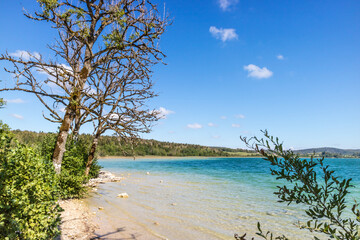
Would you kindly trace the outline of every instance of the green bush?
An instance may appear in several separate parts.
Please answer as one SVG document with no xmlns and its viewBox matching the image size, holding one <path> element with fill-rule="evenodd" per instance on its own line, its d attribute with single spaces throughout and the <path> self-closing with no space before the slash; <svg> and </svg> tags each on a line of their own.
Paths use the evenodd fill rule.
<svg viewBox="0 0 360 240">
<path fill-rule="evenodd" d="M 55 237 L 59 234 L 58 226 L 60 222 L 60 215 L 59 213 L 61 209 L 57 203 L 58 197 L 57 183 L 54 170 L 49 162 L 40 157 L 38 153 L 31 148 L 20 144 L 14 139 L 9 131 L 8 127 L 0 122 L 0 239 L 51 239 Z"/>
<path fill-rule="evenodd" d="M 83 197 L 86 192 L 86 188 L 84 186 L 88 179 L 84 174 L 88 155 L 88 150 L 91 143 L 85 139 L 80 138 L 78 141 L 69 140 L 66 146 L 66 151 L 63 158 L 62 165 L 61 173 L 58 177 L 59 186 L 60 190 L 60 196 L 62 199 L 66 199 Z M 42 156 L 50 161 L 51 161 L 54 148 L 56 140 L 56 134 L 48 134 L 38 148 Z M 97 161 L 94 161 L 91 167 L 89 175 L 90 178 L 97 177 L 99 172 L 101 168 L 97 163 Z"/>
</svg>

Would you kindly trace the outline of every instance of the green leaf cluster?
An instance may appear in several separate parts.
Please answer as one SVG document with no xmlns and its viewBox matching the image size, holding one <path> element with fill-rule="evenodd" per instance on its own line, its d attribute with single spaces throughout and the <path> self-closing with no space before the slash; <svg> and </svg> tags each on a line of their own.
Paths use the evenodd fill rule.
<svg viewBox="0 0 360 240">
<path fill-rule="evenodd" d="M 56 177 L 51 163 L 43 159 L 34 149 L 18 143 L 10 132 L 8 127 L 0 122 L 0 239 L 51 239 L 55 237 L 59 234 L 58 226 L 60 222 L 60 208 L 57 203 L 58 197 L 58 190 Z"/>
<path fill-rule="evenodd" d="M 42 7 L 43 11 L 41 15 L 46 16 L 44 17 L 48 17 L 50 16 L 50 12 L 51 10 L 56 8 L 58 5 L 58 0 L 37 0 L 37 1 L 40 5 Z"/>
<path fill-rule="evenodd" d="M 83 184 L 87 182 L 88 178 L 98 177 L 97 176 L 101 168 L 98 164 L 96 158 L 94 161 L 90 169 L 90 172 L 87 178 L 84 174 L 85 170 L 87 161 L 90 143 L 90 139 L 78 139 L 77 141 L 73 141 L 70 137 L 66 147 L 66 151 L 63 158 L 61 175 L 57 176 L 60 192 L 60 197 L 63 199 L 78 198 L 83 197 L 86 193 L 86 188 Z M 56 140 L 56 134 L 49 134 L 45 136 L 42 142 L 40 142 L 38 148 L 41 155 L 50 162 L 52 158 L 53 153 Z"/>
<path fill-rule="evenodd" d="M 265 138 L 261 139 L 254 137 L 249 139 L 241 138 L 246 145 L 262 155 L 264 159 L 272 164 L 271 173 L 279 180 L 285 180 L 289 185 L 278 186 L 278 191 L 273 193 L 279 197 L 279 202 L 302 204 L 308 208 L 304 211 L 310 219 L 304 224 L 299 224 L 300 228 L 305 229 L 322 234 L 332 239 L 347 240 L 360 240 L 360 235 L 358 231 L 360 224 L 360 213 L 357 203 L 353 204 L 351 209 L 348 209 L 347 202 L 347 196 L 352 186 L 351 179 L 347 179 L 336 176 L 334 170 L 330 170 L 329 166 L 324 164 L 324 157 L 316 160 L 312 157 L 309 159 L 302 159 L 291 150 L 285 150 L 279 139 L 269 135 L 267 131 L 263 131 Z M 273 235 L 269 232 L 267 234 L 263 234 L 258 224 L 259 233 L 257 234 L 266 239 L 273 239 Z M 347 208 L 352 215 L 345 215 Z M 287 239 L 283 236 L 274 238 L 275 239 Z M 318 239 L 315 235 L 313 239 Z"/>
</svg>

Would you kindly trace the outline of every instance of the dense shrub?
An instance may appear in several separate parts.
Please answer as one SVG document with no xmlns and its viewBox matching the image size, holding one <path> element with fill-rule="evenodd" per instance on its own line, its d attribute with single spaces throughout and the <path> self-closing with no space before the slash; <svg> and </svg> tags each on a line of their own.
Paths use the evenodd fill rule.
<svg viewBox="0 0 360 240">
<path fill-rule="evenodd" d="M 60 196 L 62 199 L 77 198 L 82 197 L 86 193 L 86 189 L 83 184 L 87 182 L 88 178 L 84 175 L 88 154 L 88 150 L 91 143 L 85 139 L 80 138 L 76 141 L 72 141 L 71 137 L 66 146 L 66 151 L 62 163 L 62 167 L 60 176 L 58 176 L 58 179 L 60 191 Z M 39 145 L 38 149 L 42 156 L 50 161 L 51 161 L 52 156 L 56 140 L 56 134 L 50 134 L 45 137 L 43 142 Z M 92 165 L 90 170 L 89 177 L 96 177 L 98 174 L 101 167 L 98 165 L 96 159 Z"/>
<path fill-rule="evenodd" d="M 31 148 L 20 144 L 14 139 L 9 131 L 8 127 L 0 122 L 0 239 L 51 239 L 55 237 L 59 234 L 58 226 L 60 222 L 60 208 L 57 203 L 58 195 L 56 178 L 52 165 Z"/>
</svg>

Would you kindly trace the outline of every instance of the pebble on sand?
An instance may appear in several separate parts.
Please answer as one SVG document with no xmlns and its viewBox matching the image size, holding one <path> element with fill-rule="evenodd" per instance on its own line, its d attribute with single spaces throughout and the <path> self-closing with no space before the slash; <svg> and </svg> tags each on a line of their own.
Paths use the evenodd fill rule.
<svg viewBox="0 0 360 240">
<path fill-rule="evenodd" d="M 122 198 L 127 198 L 130 196 L 126 193 L 120 193 L 122 194 L 118 194 L 117 197 Z"/>
</svg>

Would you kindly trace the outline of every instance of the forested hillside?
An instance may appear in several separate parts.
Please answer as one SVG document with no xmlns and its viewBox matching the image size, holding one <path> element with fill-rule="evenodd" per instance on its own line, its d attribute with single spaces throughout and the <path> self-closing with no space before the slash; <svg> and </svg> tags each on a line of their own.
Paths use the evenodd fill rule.
<svg viewBox="0 0 360 240">
<path fill-rule="evenodd" d="M 316 156 L 320 157 L 324 156 L 325 157 L 336 157 L 334 158 L 341 157 L 360 157 L 360 149 L 342 149 L 326 147 L 321 147 L 323 148 L 314 148 L 299 150 L 294 151 L 302 155 L 309 156 L 313 154 Z"/>
<path fill-rule="evenodd" d="M 148 140 L 140 139 L 134 144 L 127 143 L 118 139 L 117 137 L 111 136 L 102 136 L 100 139 L 97 152 L 100 157 L 109 156 L 143 156 L 147 155 L 160 156 L 207 156 L 211 157 L 222 156 L 226 157 L 231 156 L 247 157 L 248 156 L 259 156 L 251 151 L 247 150 L 216 147 L 211 147 L 189 144 L 172 143 L 168 142 L 162 142 L 154 140 Z M 53 134 L 55 133 L 50 133 L 26 131 L 14 130 L 13 132 L 19 140 L 23 143 L 34 147 L 44 140 L 45 136 L 49 134 Z M 92 136 L 88 134 L 82 134 L 78 137 L 91 144 Z"/>
</svg>

